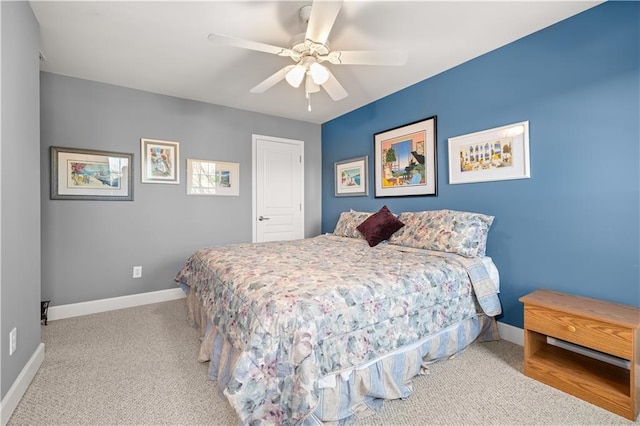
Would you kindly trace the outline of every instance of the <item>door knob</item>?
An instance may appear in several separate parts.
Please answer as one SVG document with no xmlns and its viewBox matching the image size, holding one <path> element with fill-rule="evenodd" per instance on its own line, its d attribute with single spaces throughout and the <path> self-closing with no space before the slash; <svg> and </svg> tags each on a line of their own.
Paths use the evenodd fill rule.
<svg viewBox="0 0 640 426">
<path fill-rule="evenodd" d="M 259 216 L 258 220 L 261 221 L 265 220 L 269 220 L 271 218 L 265 217 L 264 218 L 261 214 L 261 216 Z"/>
</svg>

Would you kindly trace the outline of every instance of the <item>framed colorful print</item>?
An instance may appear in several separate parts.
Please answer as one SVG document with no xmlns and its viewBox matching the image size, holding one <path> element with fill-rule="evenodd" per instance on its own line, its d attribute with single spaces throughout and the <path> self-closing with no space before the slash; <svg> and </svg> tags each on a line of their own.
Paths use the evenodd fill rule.
<svg viewBox="0 0 640 426">
<path fill-rule="evenodd" d="M 179 184 L 179 143 L 175 142 L 149 139 L 141 139 L 141 170 L 142 168 L 141 179 L 142 183 Z"/>
<path fill-rule="evenodd" d="M 133 192 L 132 180 L 133 174 L 133 154 L 94 150 L 57 147 L 50 147 L 51 165 L 50 199 L 55 200 L 90 200 L 133 201 Z"/>
<path fill-rule="evenodd" d="M 239 196 L 239 163 L 235 163 L 192 159 L 187 159 L 187 195 L 194 195 Z"/>
<path fill-rule="evenodd" d="M 364 156 L 347 160 L 336 162 L 334 165 L 335 187 L 335 197 L 346 196 L 368 196 L 368 156 Z"/>
<path fill-rule="evenodd" d="M 436 144 L 436 115 L 422 120 L 374 134 L 375 172 L 375 197 L 416 196 L 437 196 L 437 167 Z"/>
<path fill-rule="evenodd" d="M 529 125 L 528 121 L 521 122 L 448 139 L 449 184 L 455 184 L 520 179 L 530 178 L 529 139 Z"/>
</svg>

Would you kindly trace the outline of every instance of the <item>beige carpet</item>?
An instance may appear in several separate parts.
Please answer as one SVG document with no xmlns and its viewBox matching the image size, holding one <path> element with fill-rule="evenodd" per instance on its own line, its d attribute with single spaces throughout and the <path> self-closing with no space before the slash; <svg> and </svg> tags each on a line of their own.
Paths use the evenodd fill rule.
<svg viewBox="0 0 640 426">
<path fill-rule="evenodd" d="M 197 362 L 196 357 L 199 344 L 196 331 L 187 324 L 184 300 L 168 302 L 50 322 L 48 326 L 42 326 L 42 338 L 45 345 L 44 363 L 9 421 L 10 426 L 25 425 L 237 425 L 236 417 L 224 398 L 218 394 L 215 383 L 206 379 L 207 365 Z M 407 401 L 387 401 L 379 414 L 360 421 L 358 425 L 570 425 L 622 425 L 634 423 L 526 377 L 522 373 L 522 347 L 504 341 L 488 343 L 476 343 L 452 359 L 432 365 L 430 374 L 416 378 L 414 382 L 414 393 Z"/>
</svg>

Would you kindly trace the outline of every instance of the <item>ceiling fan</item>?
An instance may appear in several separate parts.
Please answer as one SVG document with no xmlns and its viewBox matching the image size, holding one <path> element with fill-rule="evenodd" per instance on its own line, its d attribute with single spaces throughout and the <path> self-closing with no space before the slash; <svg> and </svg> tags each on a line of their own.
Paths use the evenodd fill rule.
<svg viewBox="0 0 640 426">
<path fill-rule="evenodd" d="M 345 98 L 348 94 L 332 73 L 323 63 L 329 63 L 335 65 L 405 65 L 407 58 L 407 53 L 402 51 L 331 51 L 327 39 L 342 6 L 342 1 L 317 1 L 312 4 L 303 6 L 299 11 L 300 18 L 308 24 L 306 32 L 295 35 L 290 42 L 290 47 L 286 48 L 215 33 L 209 34 L 208 39 L 213 42 L 276 55 L 291 58 L 294 63 L 286 66 L 279 70 L 251 89 L 250 93 L 263 93 L 284 79 L 294 88 L 299 88 L 304 79 L 305 94 L 308 101 L 308 110 L 311 111 L 310 95 L 320 91 L 321 86 L 334 101 Z"/>
</svg>

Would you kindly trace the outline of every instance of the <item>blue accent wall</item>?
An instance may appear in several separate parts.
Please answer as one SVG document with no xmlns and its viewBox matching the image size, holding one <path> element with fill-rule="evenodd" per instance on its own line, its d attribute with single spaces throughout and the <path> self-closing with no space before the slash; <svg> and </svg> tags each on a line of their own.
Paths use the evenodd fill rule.
<svg viewBox="0 0 640 426">
<path fill-rule="evenodd" d="M 640 70 L 640 2 L 607 2 L 326 123 L 322 127 L 322 232 L 332 232 L 340 213 L 351 208 L 361 211 L 375 211 L 386 204 L 393 212 L 445 209 L 479 212 L 496 216 L 489 234 L 487 251 L 500 270 L 503 313 L 498 320 L 517 327 L 523 327 L 523 308 L 518 298 L 540 287 L 636 306 L 640 306 L 640 175 Z M 374 133 L 437 115 L 438 196 L 434 197 L 374 197 Z M 448 185 L 447 138 L 529 120 L 531 179 Z M 369 154 L 369 175 L 370 193 L 368 197 L 334 197 L 334 162 Z"/>
</svg>

